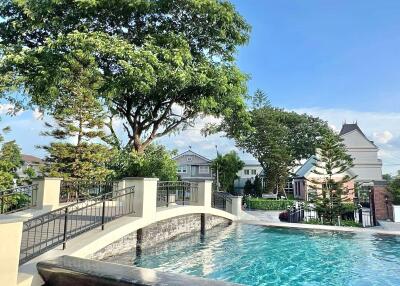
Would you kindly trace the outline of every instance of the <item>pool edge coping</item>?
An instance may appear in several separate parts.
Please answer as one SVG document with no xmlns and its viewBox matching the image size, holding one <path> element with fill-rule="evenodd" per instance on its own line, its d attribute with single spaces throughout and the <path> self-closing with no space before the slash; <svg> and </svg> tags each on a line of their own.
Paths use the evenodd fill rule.
<svg viewBox="0 0 400 286">
<path fill-rule="evenodd" d="M 338 226 L 319 225 L 309 224 L 293 223 L 275 222 L 271 222 L 259 220 L 249 220 L 243 219 L 236 222 L 241 223 L 256 225 L 281 228 L 297 229 L 310 230 L 317 230 L 334 231 L 354 233 L 367 233 L 372 234 L 391 235 L 400 236 L 400 231 L 394 231 L 390 230 L 378 229 L 373 227 L 367 228 L 348 227 Z"/>
</svg>

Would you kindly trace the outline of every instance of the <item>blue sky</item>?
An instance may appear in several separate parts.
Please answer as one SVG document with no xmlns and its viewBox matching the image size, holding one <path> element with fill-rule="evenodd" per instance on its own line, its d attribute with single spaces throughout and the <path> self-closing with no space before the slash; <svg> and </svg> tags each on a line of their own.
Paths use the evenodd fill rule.
<svg viewBox="0 0 400 286">
<path fill-rule="evenodd" d="M 249 88 L 251 93 L 258 87 L 266 91 L 274 105 L 299 112 L 305 112 L 325 119 L 338 130 L 344 121 L 351 122 L 356 120 L 369 138 L 378 144 L 386 173 L 400 169 L 400 16 L 400 1 L 388 0 L 383 1 L 357 0 L 277 0 L 273 1 L 259 0 L 233 0 L 236 8 L 252 26 L 251 40 L 248 45 L 240 48 L 238 55 L 238 64 L 242 70 L 250 75 Z M 200 135 L 199 130 L 207 119 L 200 119 L 195 127 L 180 134 L 165 137 L 159 142 L 183 152 L 190 145 L 193 150 L 210 157 L 215 156 L 215 144 L 221 152 L 237 150 L 244 159 L 251 161 L 251 157 L 236 149 L 233 142 L 224 138 L 220 134 L 205 138 Z M 43 152 L 35 149 L 33 145 L 44 144 L 49 140 L 39 136 L 43 121 L 36 120 L 33 112 L 24 112 L 15 118 L 8 118 L 1 110 L 3 120 L 0 124 L 12 126 L 13 131 L 7 138 L 15 138 L 22 147 L 24 152 L 44 156 Z"/>
</svg>

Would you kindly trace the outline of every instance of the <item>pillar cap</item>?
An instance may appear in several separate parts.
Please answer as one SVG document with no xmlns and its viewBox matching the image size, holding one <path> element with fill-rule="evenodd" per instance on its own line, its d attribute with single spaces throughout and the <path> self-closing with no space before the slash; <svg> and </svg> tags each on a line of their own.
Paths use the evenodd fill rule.
<svg viewBox="0 0 400 286">
<path fill-rule="evenodd" d="M 141 177 L 125 177 L 121 179 L 124 180 L 136 180 L 151 181 L 159 181 L 159 178 L 155 178 Z"/>
<path fill-rule="evenodd" d="M 4 215 L 0 215 L 0 224 L 7 224 L 12 223 L 23 222 L 28 219 L 25 217 L 10 214 L 8 215 L 2 214 Z"/>
<path fill-rule="evenodd" d="M 41 178 L 33 178 L 32 181 L 48 180 L 64 180 L 64 178 L 58 177 L 43 177 Z"/>
</svg>

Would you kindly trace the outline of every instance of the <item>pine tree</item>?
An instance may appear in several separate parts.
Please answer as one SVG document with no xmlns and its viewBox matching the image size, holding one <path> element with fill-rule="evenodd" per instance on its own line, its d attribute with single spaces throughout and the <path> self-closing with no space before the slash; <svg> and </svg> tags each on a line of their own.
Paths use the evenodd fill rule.
<svg viewBox="0 0 400 286">
<path fill-rule="evenodd" d="M 316 200 L 316 209 L 319 216 L 323 216 L 324 223 L 333 224 L 337 221 L 338 216 L 341 216 L 344 211 L 344 207 L 343 202 L 349 199 L 347 196 L 350 190 L 344 185 L 354 179 L 356 176 L 350 176 L 348 172 L 353 165 L 352 159 L 346 152 L 345 146 L 339 136 L 335 134 L 327 134 L 323 139 L 319 149 L 317 151 L 315 166 L 313 173 L 318 175 L 319 179 L 314 179 L 311 181 L 314 189 L 318 190 Z"/>
<path fill-rule="evenodd" d="M 109 148 L 101 144 L 94 142 L 104 137 L 104 133 L 103 129 L 105 116 L 102 105 L 98 100 L 96 93 L 103 83 L 100 75 L 94 64 L 94 60 L 86 57 L 83 53 L 78 53 L 71 55 L 67 55 L 62 68 L 64 72 L 63 76 L 57 80 L 57 88 L 54 92 L 60 93 L 54 105 L 53 116 L 55 124 L 45 123 L 50 130 L 43 133 L 44 135 L 51 136 L 60 141 L 51 143 L 49 146 L 42 146 L 49 154 L 46 158 L 47 166 L 44 170 L 51 176 L 60 176 L 66 178 L 70 177 L 75 179 L 96 180 L 104 180 L 113 172 L 106 167 L 106 163 L 111 159 L 112 153 Z"/>
</svg>

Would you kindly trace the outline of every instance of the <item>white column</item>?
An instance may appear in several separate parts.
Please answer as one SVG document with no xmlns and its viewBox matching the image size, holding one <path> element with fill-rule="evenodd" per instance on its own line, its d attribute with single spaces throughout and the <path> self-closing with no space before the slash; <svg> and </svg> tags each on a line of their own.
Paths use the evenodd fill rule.
<svg viewBox="0 0 400 286">
<path fill-rule="evenodd" d="M 207 208 L 211 208 L 212 192 L 212 181 L 208 180 L 204 180 L 206 181 L 199 182 L 198 185 L 198 191 L 197 204 L 195 205 L 203 206 Z"/>
<path fill-rule="evenodd" d="M 37 207 L 43 209 L 47 209 L 51 210 L 55 209 L 59 207 L 60 193 L 61 184 L 62 178 L 44 178 L 40 179 L 35 179 L 32 184 L 38 184 L 37 197 Z"/>
<path fill-rule="evenodd" d="M 133 203 L 135 212 L 135 216 L 141 217 L 152 220 L 155 219 L 156 211 L 157 189 L 157 184 L 158 178 L 144 178 L 132 177 L 128 177 L 122 179 L 121 187 L 125 188 L 133 186 L 135 187 L 135 193 Z"/>
<path fill-rule="evenodd" d="M 240 216 L 242 212 L 242 196 L 233 196 L 232 198 L 231 213 L 236 216 Z"/>
<path fill-rule="evenodd" d="M 23 218 L 11 215 L 1 215 L 0 218 L 0 285 L 14 286 L 17 285 L 20 249 L 22 233 L 23 223 Z"/>
</svg>

